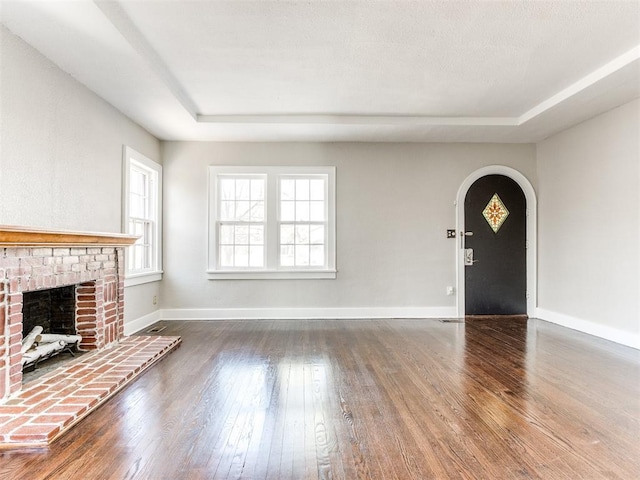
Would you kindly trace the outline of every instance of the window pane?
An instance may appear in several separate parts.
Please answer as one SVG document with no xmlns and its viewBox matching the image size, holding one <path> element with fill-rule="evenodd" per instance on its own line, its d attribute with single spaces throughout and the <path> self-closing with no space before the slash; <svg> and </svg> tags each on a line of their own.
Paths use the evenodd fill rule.
<svg viewBox="0 0 640 480">
<path fill-rule="evenodd" d="M 235 214 L 235 201 L 222 201 L 220 207 L 220 220 L 226 221 L 227 220 L 234 220 Z"/>
<path fill-rule="evenodd" d="M 237 200 L 250 200 L 250 190 L 251 192 L 250 183 L 251 183 L 250 179 L 237 179 L 235 187 L 236 188 L 235 195 Z"/>
<path fill-rule="evenodd" d="M 132 169 L 130 173 L 130 181 L 129 190 L 131 193 L 143 196 L 146 194 L 146 189 L 147 175 L 143 172 L 139 170 Z"/>
<path fill-rule="evenodd" d="M 260 179 L 251 179 L 251 199 L 256 201 L 260 201 L 264 200 L 264 180 Z"/>
<path fill-rule="evenodd" d="M 325 244 L 325 234 L 323 225 L 311 225 L 310 228 L 310 239 L 309 244 Z"/>
<path fill-rule="evenodd" d="M 133 247 L 135 252 L 134 257 L 134 268 L 135 270 L 139 270 L 143 269 L 143 260 L 144 246 L 140 245 L 136 245 Z"/>
<path fill-rule="evenodd" d="M 320 245 L 312 245 L 310 248 L 310 262 L 309 262 L 311 266 L 322 266 L 325 264 L 324 251 L 324 246 Z"/>
<path fill-rule="evenodd" d="M 144 253 L 142 245 L 134 245 L 129 248 L 128 252 L 129 258 L 129 270 L 138 270 L 142 268 L 143 262 L 143 253 Z"/>
<path fill-rule="evenodd" d="M 325 214 L 324 201 L 311 201 L 309 205 L 310 205 L 310 211 L 309 215 L 310 221 L 325 221 Z"/>
<path fill-rule="evenodd" d="M 250 233 L 250 245 L 264 245 L 264 227 L 261 225 L 253 225 L 249 227 Z"/>
<path fill-rule="evenodd" d="M 240 221 L 250 221 L 250 217 L 251 203 L 248 201 L 237 201 L 236 203 L 235 220 Z"/>
<path fill-rule="evenodd" d="M 291 179 L 281 179 L 280 186 L 280 200 L 295 200 L 295 180 Z"/>
<path fill-rule="evenodd" d="M 220 225 L 220 243 L 228 245 L 234 243 L 234 226 L 228 225 Z"/>
<path fill-rule="evenodd" d="M 234 253 L 234 262 L 236 267 L 249 267 L 249 247 L 244 245 L 236 245 Z"/>
<path fill-rule="evenodd" d="M 144 242 L 144 223 L 140 222 L 135 222 L 134 227 L 134 232 L 133 234 L 140 237 L 137 241 L 141 243 Z"/>
<path fill-rule="evenodd" d="M 260 201 L 254 202 L 252 200 L 252 204 L 250 213 L 250 217 L 251 221 L 264 221 L 264 202 Z"/>
<path fill-rule="evenodd" d="M 290 245 L 284 245 L 280 247 L 280 266 L 294 266 L 294 246 Z"/>
<path fill-rule="evenodd" d="M 309 266 L 309 245 L 295 245 L 295 266 Z"/>
<path fill-rule="evenodd" d="M 309 244 L 309 229 L 310 229 L 309 225 L 295 225 L 295 244 Z"/>
<path fill-rule="evenodd" d="M 290 245 L 294 244 L 294 234 L 295 230 L 293 225 L 281 225 L 280 236 L 280 244 L 286 244 Z"/>
<path fill-rule="evenodd" d="M 321 179 L 311 179 L 310 182 L 310 200 L 324 200 L 325 196 L 325 181 Z"/>
<path fill-rule="evenodd" d="M 224 267 L 230 267 L 234 266 L 234 246 L 220 246 L 220 265 Z"/>
<path fill-rule="evenodd" d="M 297 221 L 309 221 L 309 202 L 296 202 L 295 219 Z"/>
<path fill-rule="evenodd" d="M 235 238 L 234 243 L 237 245 L 249 245 L 249 227 L 245 226 L 237 225 L 235 228 Z"/>
<path fill-rule="evenodd" d="M 280 220 L 283 221 L 291 221 L 295 220 L 294 216 L 295 206 L 294 208 L 295 202 L 289 201 L 281 201 Z"/>
<path fill-rule="evenodd" d="M 295 179 L 295 200 L 309 200 L 309 196 L 310 194 L 309 189 L 310 187 L 308 179 Z"/>
<path fill-rule="evenodd" d="M 135 194 L 130 194 L 129 216 L 139 218 L 146 218 L 145 205 L 145 198 L 139 195 Z"/>
<path fill-rule="evenodd" d="M 252 267 L 264 267 L 264 247 L 260 246 L 250 246 L 249 249 L 249 265 Z"/>
<path fill-rule="evenodd" d="M 235 179 L 220 179 L 220 200 L 235 200 Z"/>
</svg>

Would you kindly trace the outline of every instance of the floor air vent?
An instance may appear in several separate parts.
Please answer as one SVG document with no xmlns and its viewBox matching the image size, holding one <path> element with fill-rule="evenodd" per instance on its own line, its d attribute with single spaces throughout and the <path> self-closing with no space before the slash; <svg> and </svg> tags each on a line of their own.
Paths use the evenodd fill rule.
<svg viewBox="0 0 640 480">
<path fill-rule="evenodd" d="M 155 326 L 151 328 L 145 333 L 158 333 L 162 331 L 167 327 L 165 326 Z"/>
</svg>

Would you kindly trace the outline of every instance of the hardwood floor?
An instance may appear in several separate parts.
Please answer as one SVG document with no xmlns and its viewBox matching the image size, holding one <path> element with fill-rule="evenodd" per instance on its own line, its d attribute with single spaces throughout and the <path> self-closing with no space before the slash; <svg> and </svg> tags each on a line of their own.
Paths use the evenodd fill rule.
<svg viewBox="0 0 640 480">
<path fill-rule="evenodd" d="M 168 322 L 160 335 L 182 335 L 181 346 L 52 445 L 47 451 L 0 452 L 0 479 L 358 479 L 476 479 L 631 479 L 640 477 L 640 352 L 540 321 L 482 319 L 450 324 L 436 320 Z"/>
</svg>

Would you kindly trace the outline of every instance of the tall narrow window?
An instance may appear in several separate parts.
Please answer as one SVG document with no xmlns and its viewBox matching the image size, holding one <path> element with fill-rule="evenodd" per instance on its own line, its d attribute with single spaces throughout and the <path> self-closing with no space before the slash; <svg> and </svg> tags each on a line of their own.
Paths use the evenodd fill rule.
<svg viewBox="0 0 640 480">
<path fill-rule="evenodd" d="M 161 279 L 161 193 L 162 167 L 157 163 L 128 147 L 124 147 L 123 229 L 128 233 L 139 237 L 135 244 L 129 247 L 126 252 L 126 285 L 140 284 Z"/>
<path fill-rule="evenodd" d="M 326 265 L 326 240 L 327 222 L 326 201 L 327 179 L 325 175 L 300 177 L 296 176 L 280 176 L 280 266 L 303 267 L 319 267 Z"/>
<path fill-rule="evenodd" d="M 219 193 L 219 220 L 217 226 L 219 253 L 219 265 L 223 268 L 247 267 L 262 268 L 265 264 L 265 178 L 256 176 L 220 176 L 218 189 Z"/>
<path fill-rule="evenodd" d="M 335 167 L 210 167 L 209 254 L 208 274 L 211 279 L 236 278 L 335 278 Z"/>
</svg>

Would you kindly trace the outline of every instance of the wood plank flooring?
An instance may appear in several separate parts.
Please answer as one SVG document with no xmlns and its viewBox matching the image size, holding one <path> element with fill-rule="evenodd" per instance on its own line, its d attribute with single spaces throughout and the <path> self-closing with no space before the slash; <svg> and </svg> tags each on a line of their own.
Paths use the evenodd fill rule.
<svg viewBox="0 0 640 480">
<path fill-rule="evenodd" d="M 164 359 L 44 451 L 0 452 L 0 479 L 390 479 L 640 479 L 640 352 L 541 321 L 484 319 L 452 324 L 433 320 L 165 322 L 161 335 L 181 335 L 182 347 Z"/>
</svg>

